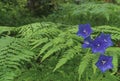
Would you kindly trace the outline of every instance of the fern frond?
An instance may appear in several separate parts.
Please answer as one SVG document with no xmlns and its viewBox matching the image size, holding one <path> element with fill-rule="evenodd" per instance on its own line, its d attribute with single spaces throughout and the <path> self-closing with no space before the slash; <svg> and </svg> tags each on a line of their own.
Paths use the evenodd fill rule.
<svg viewBox="0 0 120 81">
<path fill-rule="evenodd" d="M 48 40 L 48 38 L 43 38 L 43 39 L 31 41 L 33 42 L 29 45 L 32 45 L 33 47 L 31 49 L 37 48 L 39 46 L 43 43 L 46 43 Z"/>
<path fill-rule="evenodd" d="M 43 61 L 51 55 L 54 54 L 54 53 L 59 51 L 66 47 L 64 44 L 60 44 L 56 46 L 55 46 L 50 49 L 49 50 L 43 57 L 41 61 Z"/>
<path fill-rule="evenodd" d="M 4 26 L 0 26 L 0 35 L 4 35 L 2 36 L 7 35 L 11 35 L 9 34 L 13 33 L 17 31 L 17 28 L 15 27 L 10 27 Z"/>
<path fill-rule="evenodd" d="M 44 28 L 39 30 L 32 35 L 32 37 L 36 37 L 34 36 L 39 37 L 37 36 L 41 37 L 40 36 L 44 37 L 53 38 L 57 36 L 57 35 L 61 33 L 61 30 L 58 29 L 53 27 L 54 28 Z"/>
<path fill-rule="evenodd" d="M 53 45 L 53 42 L 49 42 L 42 47 L 38 56 L 40 56 L 42 54 Z"/>
<path fill-rule="evenodd" d="M 91 3 L 80 4 L 82 5 L 68 4 L 63 4 L 62 5 L 61 4 L 62 8 L 59 13 L 58 11 L 56 15 L 55 13 L 49 16 L 48 19 L 51 19 L 51 21 L 68 24 L 68 23 L 74 25 L 72 24 L 77 24 L 84 23 L 88 22 L 95 26 L 96 25 L 101 25 L 105 24 L 114 25 L 114 24 L 118 26 L 119 26 L 119 22 L 118 21 L 120 20 L 118 16 L 119 14 L 120 7 L 118 5 L 107 3 L 102 4 L 98 3 L 94 3 L 90 2 Z"/>
<path fill-rule="evenodd" d="M 78 71 L 79 77 L 79 81 L 80 81 L 81 77 L 83 73 L 89 65 L 89 63 L 90 63 L 92 58 L 94 58 L 94 55 L 92 54 L 86 54 L 81 60 Z"/>
<path fill-rule="evenodd" d="M 23 37 L 28 37 L 32 38 L 35 37 L 33 38 L 40 37 L 38 38 L 43 37 L 53 37 L 59 34 L 61 31 L 58 29 L 56 28 L 60 26 L 59 24 L 55 24 L 51 22 L 43 22 L 39 23 L 36 23 L 27 25 L 20 27 L 20 29 L 19 34 L 20 32 Z"/>
<path fill-rule="evenodd" d="M 114 54 L 113 57 L 113 61 L 112 62 L 114 67 L 113 70 L 113 74 L 117 72 L 118 70 L 118 60 L 119 58 L 117 54 Z M 111 55 L 112 55 L 112 54 L 111 53 Z"/>
<path fill-rule="evenodd" d="M 95 55 L 93 59 L 92 60 L 92 66 L 93 72 L 95 75 L 97 68 L 97 66 L 95 65 L 99 58 L 99 55 Z"/>
<path fill-rule="evenodd" d="M 98 26 L 92 29 L 96 32 L 95 33 L 101 32 L 108 33 L 112 34 L 111 35 L 111 38 L 114 40 L 120 40 L 119 36 L 120 38 L 120 29 L 116 27 L 106 26 Z"/>
<path fill-rule="evenodd" d="M 46 52 L 42 59 L 42 62 L 44 60 L 52 54 L 56 52 L 60 52 L 61 49 L 61 51 L 67 49 L 72 49 L 72 47 L 76 46 L 74 45 L 79 45 L 80 47 L 80 43 L 78 39 L 77 38 L 79 37 L 75 37 L 69 32 L 64 32 L 66 33 L 62 33 L 58 35 L 59 36 L 53 39 L 51 39 L 51 42 L 53 43 L 48 44 L 51 46 L 52 44 L 52 47 L 50 49 L 49 46 L 48 47 L 47 45 L 48 50 L 47 54 Z M 47 49 L 42 50 L 44 49 L 41 50 L 43 51 L 39 53 L 42 53 L 47 50 Z M 66 40 L 65 38 L 66 36 Z M 45 46 L 44 48 L 46 48 Z"/>
<path fill-rule="evenodd" d="M 113 70 L 113 74 L 117 72 L 118 70 L 118 65 L 119 63 L 118 62 L 120 54 L 120 48 L 118 47 L 112 47 L 108 48 L 106 53 L 111 56 L 113 56 L 113 61 L 112 62 L 114 67 Z"/>
<path fill-rule="evenodd" d="M 31 52 L 27 46 L 26 48 L 27 43 L 24 42 L 24 40 L 11 37 L 2 37 L 0 40 L 1 45 L 0 48 L 0 81 L 13 81 L 13 79 L 20 70 L 20 67 L 21 69 L 23 63 L 25 62 L 23 61 L 30 61 L 31 58 L 33 58 L 34 54 L 32 51 Z"/>
<path fill-rule="evenodd" d="M 113 54 L 112 55 L 116 54 L 116 55 L 120 56 L 120 47 L 110 47 L 105 51 L 109 54 Z"/>
<path fill-rule="evenodd" d="M 67 50 L 67 52 L 66 50 L 64 54 L 57 64 L 53 71 L 57 70 L 59 68 L 63 65 L 69 60 L 70 60 L 77 54 L 81 51 L 80 45 L 74 47 L 70 49 Z"/>
</svg>

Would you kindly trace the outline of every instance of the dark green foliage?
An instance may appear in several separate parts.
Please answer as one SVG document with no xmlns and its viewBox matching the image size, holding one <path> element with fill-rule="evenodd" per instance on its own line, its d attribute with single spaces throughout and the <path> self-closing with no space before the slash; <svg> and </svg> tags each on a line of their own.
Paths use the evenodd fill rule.
<svg viewBox="0 0 120 81">
<path fill-rule="evenodd" d="M 58 8 L 58 11 L 54 11 L 54 14 L 50 14 L 46 19 L 46 17 L 35 19 L 37 18 L 31 16 L 30 12 L 23 7 L 27 4 L 25 0 L 16 0 L 18 1 L 12 0 L 7 1 L 5 0 L 1 0 L 0 5 L 0 25 L 10 25 L 11 27 L 4 26 L 0 26 L 0 81 L 112 81 L 120 81 L 120 47 L 120 31 L 119 27 L 120 13 L 119 15 L 120 10 L 120 6 L 114 4 L 102 3 L 85 3 L 77 5 L 71 4 L 74 0 L 67 1 L 61 0 L 51 0 L 51 2 L 48 0 L 39 0 L 37 4 L 42 4 L 31 12 L 35 14 L 39 14 L 35 16 L 47 15 Z M 112 40 L 115 44 L 107 49 L 105 55 L 113 56 L 113 62 L 114 68 L 105 72 L 106 73 L 101 73 L 95 65 L 99 57 L 99 54 L 92 54 L 90 49 L 83 49 L 81 46 L 83 42 L 82 38 L 76 35 L 78 28 L 77 24 L 86 23 L 91 23 L 92 28 L 94 31 L 92 34 L 92 38 L 96 37 L 101 32 L 108 33 L 106 34 L 111 34 Z M 36 21 L 41 21 L 41 20 L 45 22 L 34 23 L 25 25 L 25 24 Z M 53 5 L 54 7 L 47 11 L 47 10 L 50 5 Z M 59 6 L 55 7 L 59 2 Z M 12 26 L 19 26 L 18 28 Z M 63 4 L 64 1 L 67 4 Z M 103 26 L 97 26 L 101 24 Z M 13 1 L 14 4 L 10 3 Z M 24 14 L 27 12 L 29 14 Z M 18 25 L 22 25 L 24 26 L 20 26 Z"/>
<path fill-rule="evenodd" d="M 44 63 L 45 62 L 51 58 L 55 56 L 58 60 L 58 63 L 55 63 L 51 64 L 53 65 L 52 68 L 53 71 L 56 72 L 56 70 L 60 70 L 59 68 L 61 67 L 62 69 L 65 65 L 66 67 L 66 63 L 72 61 L 73 58 L 79 58 L 80 64 L 79 66 L 79 62 L 76 64 L 80 67 L 76 67 L 78 68 L 79 80 L 81 79 L 84 80 L 89 81 L 87 80 L 93 81 L 95 76 L 97 80 L 106 80 L 102 74 L 103 73 L 99 73 L 99 76 L 102 76 L 98 78 L 97 76 L 97 72 L 99 72 L 96 67 L 95 64 L 98 58 L 98 55 L 88 54 L 85 53 L 86 50 L 82 49 L 81 46 L 82 41 L 81 37 L 76 36 L 77 28 L 77 26 L 73 26 L 67 25 L 65 26 L 61 24 L 56 24 L 49 22 L 43 22 L 41 23 L 37 23 L 29 25 L 23 26 L 20 28 L 20 32 L 22 36 L 30 40 L 31 49 L 36 52 L 36 56 L 35 59 L 37 59 L 40 63 Z M 105 77 L 114 77 L 114 80 L 116 81 L 118 80 L 116 76 L 113 75 L 114 74 L 117 73 L 118 69 L 118 64 L 119 50 L 120 48 L 114 47 L 110 48 L 109 47 L 106 53 L 106 54 L 111 55 L 114 57 L 113 60 L 114 67 L 113 72 L 109 72 L 108 74 L 112 74 L 112 75 L 109 75 L 105 74 Z M 119 32 L 116 32 L 120 30 L 116 27 L 106 26 L 99 26 L 94 28 L 94 31 L 97 31 L 93 33 L 93 37 L 100 32 L 101 32 L 102 28 L 104 28 L 104 30 L 103 32 L 107 33 L 111 33 L 112 35 L 112 39 L 116 41 L 119 41 L 118 37 L 120 36 L 116 37 L 116 34 L 120 34 Z M 96 75 L 90 76 L 88 76 L 94 73 Z M 64 26 L 64 30 L 60 28 Z M 113 44 L 115 45 L 118 43 L 116 42 Z M 52 31 L 49 30 L 52 29 Z M 115 31 L 110 31 L 113 30 Z M 115 50 L 110 50 L 113 49 Z M 90 51 L 89 49 L 88 51 Z M 76 76 L 78 76 L 77 74 Z M 28 77 L 27 75 L 26 77 Z M 37 80 L 39 81 L 39 79 Z"/>
<path fill-rule="evenodd" d="M 117 5 L 112 4 L 108 3 L 100 4 L 102 3 L 86 3 L 84 4 L 77 5 L 73 4 L 69 4 L 65 5 L 67 4 L 62 5 L 61 9 L 60 11 L 53 14 L 48 17 L 49 18 L 54 22 L 60 22 L 66 24 L 75 24 L 86 23 L 90 23 L 94 26 L 99 25 L 109 25 L 107 24 L 112 25 L 119 26 L 120 16 L 120 7 Z"/>
<path fill-rule="evenodd" d="M 49 0 L 27 0 L 29 1 L 25 0 L 8 0 L 10 1 L 6 0 L 1 0 L 0 3 L 0 25 L 11 26 L 18 26 L 31 23 L 38 21 L 40 21 L 42 20 L 38 18 L 41 18 L 39 17 L 46 16 L 52 12 L 54 11 L 52 10 L 57 10 L 57 3 L 60 1 L 51 0 L 53 1 Z"/>
<path fill-rule="evenodd" d="M 0 70 L 0 77 L 1 77 L 0 81 L 29 81 L 42 81 L 40 80 L 47 81 L 51 80 L 60 81 L 66 80 L 71 81 L 78 81 L 78 77 L 79 75 L 79 80 L 88 81 L 95 81 L 96 79 L 99 81 L 104 81 L 111 80 L 111 76 L 114 81 L 118 81 L 119 80 L 117 76 L 119 74 L 118 71 L 118 63 L 120 55 L 119 52 L 120 48 L 116 47 L 117 43 L 116 41 L 119 41 L 119 28 L 115 27 L 107 26 L 101 26 L 93 27 L 94 30 L 93 37 L 97 35 L 104 28 L 103 32 L 112 34 L 112 38 L 115 42 L 113 47 L 107 49 L 107 50 L 106 54 L 109 55 L 113 56 L 113 61 L 114 67 L 111 73 L 109 70 L 103 77 L 103 74 L 96 68 L 95 64 L 97 60 L 99 55 L 92 55 L 89 49 L 83 49 L 82 50 L 81 45 L 83 41 L 82 38 L 77 36 L 76 34 L 78 27 L 76 26 L 65 25 L 57 23 L 57 24 L 50 22 L 42 22 L 40 23 L 35 23 L 27 25 L 26 25 L 16 28 L 13 27 L 6 30 L 7 27 L 1 27 L 0 32 L 1 30 L 1 36 L 5 36 L 6 37 L 1 37 L 0 41 L 1 45 L 0 62 L 1 67 Z M 2 34 L 5 34 L 11 36 L 12 31 L 13 32 L 18 32 L 16 36 L 20 38 L 9 37 Z M 8 33 L 3 33 L 5 32 L 10 32 Z M 87 53 L 86 55 L 86 51 L 88 51 Z M 117 33 L 118 37 L 116 35 Z M 105 78 L 108 77 L 110 78 Z"/>
<path fill-rule="evenodd" d="M 54 10 L 57 10 L 57 1 L 55 0 L 27 0 L 27 7 L 35 16 L 39 16 L 44 15 L 45 16 L 49 14 Z"/>
<path fill-rule="evenodd" d="M 51 81 L 49 80 L 54 81 L 65 81 L 63 80 L 72 81 L 77 81 L 77 67 L 75 70 L 75 67 L 71 67 L 71 65 L 77 65 L 76 63 L 72 62 L 72 64 L 70 63 L 65 66 L 59 70 L 55 71 L 57 72 L 52 72 L 52 71 L 54 68 L 55 63 L 56 65 L 57 57 L 51 57 L 50 59 L 46 60 L 47 61 L 42 63 L 36 64 L 34 64 L 33 67 L 28 70 L 27 68 L 25 69 L 21 75 L 17 77 L 14 81 Z M 74 61 L 78 62 L 77 61 L 79 60 L 74 59 Z"/>
<path fill-rule="evenodd" d="M 33 58 L 34 54 L 33 52 L 29 50 L 28 45 L 28 44 L 24 42 L 24 40 L 11 37 L 2 37 L 0 40 L 1 45 L 0 46 L 0 81 L 13 81 L 14 77 L 16 77 L 18 73 L 19 75 L 20 71 L 21 73 L 22 65 L 26 63 L 24 62 L 30 61 L 31 58 Z"/>
<path fill-rule="evenodd" d="M 120 7 L 118 5 L 107 3 L 82 3 L 78 5 L 69 3 L 69 1 L 67 1 L 67 4 L 63 4 L 64 1 L 54 1 L 56 0 L 48 1 L 49 0 L 34 1 L 34 5 L 32 7 L 29 3 L 29 0 L 28 2 L 25 0 L 18 0 L 14 5 L 14 1 L 13 0 L 13 4 L 8 2 L 0 2 L 0 14 L 1 12 L 0 19 L 0 24 L 3 25 L 17 26 L 27 24 L 32 22 L 41 21 L 45 21 L 47 20 L 60 23 L 76 25 L 76 24 L 85 23 L 90 23 L 94 26 L 99 25 L 106 25 L 119 26 L 120 17 L 119 12 L 120 14 Z M 47 14 L 49 16 L 46 18 Z M 49 14 L 52 13 L 54 14 Z M 41 17 L 38 17 L 39 16 Z"/>
<path fill-rule="evenodd" d="M 32 15 L 30 13 L 25 7 L 26 2 L 24 0 L 20 1 L 22 2 L 18 1 L 17 0 L 18 4 L 14 5 L 15 4 L 11 2 L 10 4 L 9 2 L 7 3 L 0 2 L 0 25 L 5 26 L 18 26 L 26 24 L 33 22 L 38 21 L 37 17 L 36 19 L 30 16 Z"/>
</svg>

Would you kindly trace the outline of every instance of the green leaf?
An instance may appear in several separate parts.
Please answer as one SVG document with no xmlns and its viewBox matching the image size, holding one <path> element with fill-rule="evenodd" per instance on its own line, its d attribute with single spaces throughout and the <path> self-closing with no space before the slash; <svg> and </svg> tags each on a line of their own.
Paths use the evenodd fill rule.
<svg viewBox="0 0 120 81">
<path fill-rule="evenodd" d="M 81 77 L 83 73 L 89 65 L 90 61 L 91 63 L 91 59 L 93 56 L 93 54 L 86 54 L 82 59 L 80 63 L 78 71 L 79 77 L 79 81 L 81 80 Z"/>
<path fill-rule="evenodd" d="M 59 68 L 67 62 L 67 61 L 72 59 L 75 55 L 76 54 L 80 52 L 81 51 L 80 46 L 76 46 L 74 47 L 72 48 L 74 49 L 68 49 L 67 52 L 66 50 L 64 54 L 57 64 L 53 71 L 53 72 Z"/>
<path fill-rule="evenodd" d="M 36 44 L 30 49 L 34 49 L 41 45 L 42 43 L 46 43 L 48 40 L 48 38 L 42 38 L 44 39 L 36 40 L 34 44 Z"/>
</svg>

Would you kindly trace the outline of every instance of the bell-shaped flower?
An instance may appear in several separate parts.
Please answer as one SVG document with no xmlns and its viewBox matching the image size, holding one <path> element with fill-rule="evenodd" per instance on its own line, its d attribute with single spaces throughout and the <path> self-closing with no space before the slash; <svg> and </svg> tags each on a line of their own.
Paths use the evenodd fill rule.
<svg viewBox="0 0 120 81">
<path fill-rule="evenodd" d="M 83 38 L 87 38 L 89 36 L 91 36 L 89 35 L 93 32 L 92 31 L 90 24 L 80 24 L 78 30 L 77 34 L 78 36 L 82 36 Z"/>
<path fill-rule="evenodd" d="M 105 43 L 106 48 L 113 45 L 113 42 L 111 40 L 111 36 L 112 35 L 108 34 L 101 33 L 99 37 L 99 38 L 103 40 L 100 41 L 103 41 L 104 45 Z"/>
<path fill-rule="evenodd" d="M 84 48 L 88 48 L 91 47 L 92 41 L 93 41 L 90 36 L 84 39 L 84 44 L 82 44 L 83 49 Z"/>
<path fill-rule="evenodd" d="M 96 63 L 96 65 L 102 72 L 106 72 L 105 71 L 113 68 L 113 64 L 112 63 L 113 57 L 111 56 L 100 55 L 99 59 Z"/>
<path fill-rule="evenodd" d="M 106 50 L 106 46 L 102 40 L 103 39 L 98 37 L 96 38 L 94 39 L 96 40 L 93 40 L 91 47 L 93 53 L 99 53 L 104 54 L 105 50 Z"/>
<path fill-rule="evenodd" d="M 111 36 L 108 34 L 101 33 L 98 37 L 95 38 L 95 40 L 93 40 L 91 47 L 93 53 L 99 53 L 104 54 L 104 53 L 107 47 L 108 48 L 110 46 L 114 45 L 113 44 L 111 40 Z"/>
</svg>

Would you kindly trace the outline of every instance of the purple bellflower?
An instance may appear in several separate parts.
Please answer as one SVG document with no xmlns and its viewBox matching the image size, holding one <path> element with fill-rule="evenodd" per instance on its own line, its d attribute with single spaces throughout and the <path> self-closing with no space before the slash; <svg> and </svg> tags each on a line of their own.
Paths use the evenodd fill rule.
<svg viewBox="0 0 120 81">
<path fill-rule="evenodd" d="M 99 38 L 103 39 L 100 41 L 103 41 L 104 45 L 105 43 L 106 48 L 113 45 L 113 42 L 111 40 L 111 36 L 112 35 L 108 34 L 101 33 L 99 37 Z"/>
<path fill-rule="evenodd" d="M 89 35 L 93 32 L 92 31 L 90 24 L 80 24 L 78 30 L 77 34 L 78 36 L 82 36 L 83 38 L 87 38 L 89 36 L 91 36 Z"/>
<path fill-rule="evenodd" d="M 106 46 L 102 40 L 104 39 L 98 37 L 96 38 L 94 39 L 96 40 L 93 40 L 91 47 L 93 53 L 99 53 L 104 54 L 105 50 L 106 50 Z"/>
<path fill-rule="evenodd" d="M 99 59 L 96 64 L 96 65 L 102 72 L 106 72 L 105 71 L 113 68 L 113 64 L 112 63 L 113 57 L 111 56 L 100 55 Z"/>
<path fill-rule="evenodd" d="M 83 49 L 84 48 L 88 48 L 91 47 L 92 41 L 93 41 L 90 36 L 84 39 L 84 44 L 82 44 Z"/>
<path fill-rule="evenodd" d="M 93 42 L 92 41 L 91 49 L 92 47 L 92 52 L 95 53 L 100 52 L 98 53 L 104 54 L 105 51 L 107 47 L 114 45 L 113 44 L 111 40 L 111 36 L 108 34 L 101 33 L 98 37 L 97 36 Z"/>
</svg>

